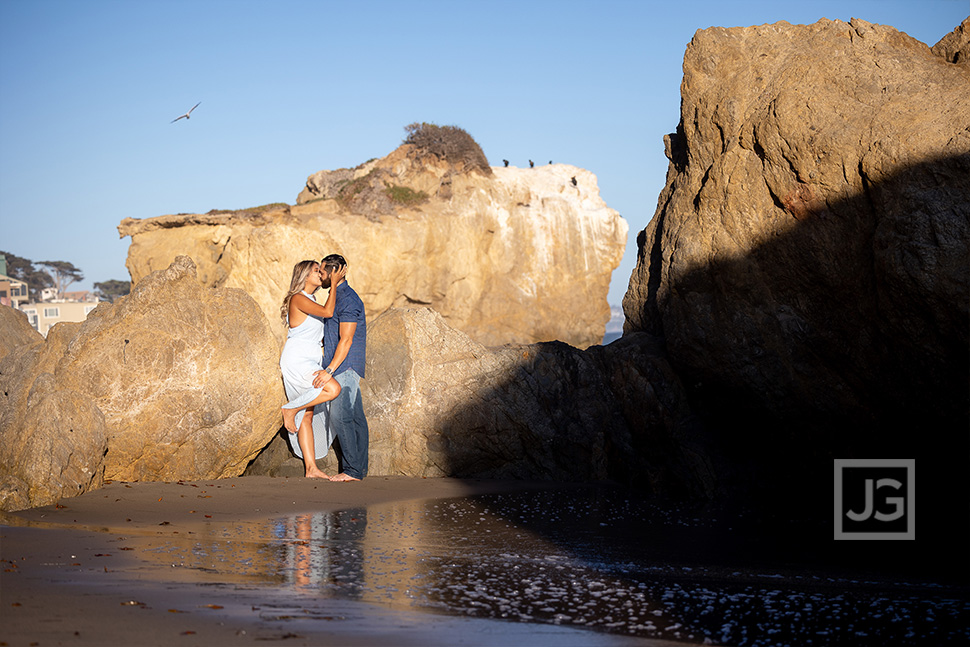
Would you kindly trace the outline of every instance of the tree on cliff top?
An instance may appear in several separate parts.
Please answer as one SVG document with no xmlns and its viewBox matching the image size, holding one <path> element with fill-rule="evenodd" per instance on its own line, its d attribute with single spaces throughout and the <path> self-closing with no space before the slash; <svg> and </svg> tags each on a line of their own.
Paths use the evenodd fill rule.
<svg viewBox="0 0 970 647">
<path fill-rule="evenodd" d="M 476 169 L 487 175 L 491 175 L 492 171 L 486 156 L 475 140 L 464 130 L 455 126 L 439 126 L 435 124 L 423 122 L 419 123 L 415 122 L 405 127 L 407 134 L 404 143 L 414 145 L 420 155 L 432 155 L 439 159 L 444 160 L 454 165 L 462 163 L 466 169 Z"/>
<path fill-rule="evenodd" d="M 83 273 L 71 263 L 66 261 L 43 261 L 37 263 L 48 268 L 53 272 L 54 287 L 57 289 L 57 294 L 59 298 L 63 298 L 64 293 L 69 286 L 76 281 L 84 280 Z"/>
</svg>

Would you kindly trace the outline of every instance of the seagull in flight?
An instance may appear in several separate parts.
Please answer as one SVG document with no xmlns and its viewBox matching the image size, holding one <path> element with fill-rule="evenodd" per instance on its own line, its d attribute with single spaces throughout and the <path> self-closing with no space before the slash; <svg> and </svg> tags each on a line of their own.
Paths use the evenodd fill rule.
<svg viewBox="0 0 970 647">
<path fill-rule="evenodd" d="M 188 119 L 190 118 L 190 115 L 193 110 L 200 105 L 201 101 L 200 101 L 187 112 L 184 114 L 178 117 L 171 122 L 169 123 L 174 123 L 179 120 L 183 118 Z"/>
</svg>

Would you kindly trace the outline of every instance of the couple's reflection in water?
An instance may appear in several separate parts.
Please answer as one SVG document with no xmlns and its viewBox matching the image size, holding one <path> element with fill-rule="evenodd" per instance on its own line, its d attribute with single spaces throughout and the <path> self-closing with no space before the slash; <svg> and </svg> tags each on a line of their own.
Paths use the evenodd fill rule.
<svg viewBox="0 0 970 647">
<path fill-rule="evenodd" d="M 427 575 L 423 560 L 427 556 L 416 548 L 422 536 L 434 533 L 434 529 L 415 519 L 415 503 L 370 510 L 362 508 L 293 514 L 285 517 L 223 524 L 208 522 L 187 535 L 169 537 L 160 545 L 151 541 L 144 554 L 157 563 L 174 565 L 243 583 L 263 583 L 299 591 L 304 594 L 369 601 L 396 606 L 412 606 L 411 589 Z"/>
<path fill-rule="evenodd" d="M 364 580 L 364 565 L 363 544 L 367 523 L 367 513 L 364 508 L 334 512 L 326 511 L 300 514 L 272 521 L 271 535 L 279 541 L 277 571 L 285 583 L 299 587 L 336 588 L 343 597 L 360 598 Z"/>
</svg>

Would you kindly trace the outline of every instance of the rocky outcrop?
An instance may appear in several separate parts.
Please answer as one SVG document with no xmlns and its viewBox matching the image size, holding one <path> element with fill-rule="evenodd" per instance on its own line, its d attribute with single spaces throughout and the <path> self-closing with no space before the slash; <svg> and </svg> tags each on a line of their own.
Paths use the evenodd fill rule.
<svg viewBox="0 0 970 647">
<path fill-rule="evenodd" d="M 4 333 L 0 338 L 0 361 L 15 349 L 43 342 L 44 337 L 31 326 L 25 313 L 12 307 L 2 306 L 0 310 L 0 328 Z"/>
<path fill-rule="evenodd" d="M 962 457 L 968 419 L 968 286 L 970 231 L 970 68 L 934 54 L 927 46 L 894 29 L 853 19 L 850 23 L 824 20 L 809 26 L 774 25 L 697 31 L 685 54 L 681 124 L 666 140 L 670 169 L 655 217 L 639 236 L 639 259 L 624 301 L 625 331 L 646 331 L 664 338 L 669 356 L 691 389 L 694 405 L 721 428 L 736 427 L 724 444 L 794 478 L 792 466 L 812 463 L 830 479 L 832 456 L 941 455 L 951 452 Z M 923 430 L 938 441 L 913 447 L 914 431 Z"/>
<path fill-rule="evenodd" d="M 277 429 L 283 396 L 278 370 L 278 346 L 256 304 L 241 290 L 203 288 L 189 257 L 178 257 L 168 268 L 145 277 L 130 294 L 113 305 L 101 304 L 80 324 L 57 324 L 42 343 L 16 349 L 0 362 L 0 391 L 3 401 L 0 423 L 1 504 L 6 510 L 46 504 L 100 485 L 103 479 L 132 481 L 218 478 L 239 475 Z"/>
<path fill-rule="evenodd" d="M 311 176 L 297 204 L 231 213 L 190 214 L 138 220 L 126 219 L 118 228 L 122 236 L 132 236 L 127 265 L 135 284 L 152 271 L 166 267 L 178 253 L 193 257 L 204 285 L 242 288 L 254 298 L 283 340 L 278 308 L 296 262 L 337 252 L 345 256 L 350 264 L 349 281 L 363 299 L 370 319 L 393 307 L 428 306 L 439 312 L 450 325 L 486 345 L 560 340 L 582 348 L 601 341 L 610 313 L 606 297 L 611 276 L 623 254 L 628 226 L 599 196 L 596 177 L 584 169 L 558 164 L 529 169 L 493 168 L 490 175 L 418 154 L 413 146 L 406 143 L 386 157 L 352 169 L 322 172 Z"/>
<path fill-rule="evenodd" d="M 56 379 L 54 374 L 57 361 L 66 351 L 80 324 L 60 323 L 51 329 L 47 338 L 40 343 L 19 346 L 0 361 L 0 392 L 3 404 L 0 408 L 0 510 L 18 510 L 52 503 L 61 498 L 76 496 L 103 484 L 107 443 L 104 416 L 90 398 Z M 17 330 L 6 316 L 2 322 L 4 336 Z"/>
<path fill-rule="evenodd" d="M 943 38 L 932 48 L 932 52 L 950 62 L 965 65 L 970 65 L 970 16 L 952 32 Z"/>
<path fill-rule="evenodd" d="M 440 315 L 429 309 L 391 309 L 377 318 L 368 330 L 367 378 L 361 386 L 370 429 L 370 473 L 429 477 L 444 476 L 541 479 L 573 481 L 610 479 L 664 494 L 709 495 L 717 486 L 679 380 L 648 335 L 633 335 L 608 346 L 579 350 L 559 342 L 488 349 L 448 326 Z M 273 474 L 289 458 L 281 438 L 274 442 L 248 473 Z M 335 474 L 338 468 L 334 451 L 321 466 Z M 292 472 L 303 474 L 297 465 Z"/>
</svg>

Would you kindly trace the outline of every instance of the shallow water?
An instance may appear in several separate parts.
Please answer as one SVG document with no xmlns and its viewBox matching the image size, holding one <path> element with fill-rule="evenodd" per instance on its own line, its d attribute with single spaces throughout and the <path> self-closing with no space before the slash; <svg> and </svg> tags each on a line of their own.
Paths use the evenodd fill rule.
<svg viewBox="0 0 970 647">
<path fill-rule="evenodd" d="M 615 634 L 713 644 L 750 645 L 869 645 L 966 644 L 970 639 L 970 601 L 966 587 L 924 580 L 914 581 L 808 566 L 742 530 L 743 519 L 657 505 L 617 490 L 575 487 L 462 498 L 404 502 L 229 525 L 207 524 L 191 538 L 153 539 L 140 554 L 159 565 L 191 570 L 196 576 L 274 585 L 297 596 L 357 600 L 409 611 L 424 611 L 519 622 L 562 625 Z"/>
</svg>

